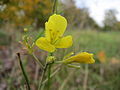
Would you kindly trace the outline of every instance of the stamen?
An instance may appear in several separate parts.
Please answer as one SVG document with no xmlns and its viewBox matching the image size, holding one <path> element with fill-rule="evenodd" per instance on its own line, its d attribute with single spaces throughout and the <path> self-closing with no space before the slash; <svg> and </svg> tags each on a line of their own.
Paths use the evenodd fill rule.
<svg viewBox="0 0 120 90">
<path fill-rule="evenodd" d="M 50 36 L 51 42 L 53 40 L 52 33 L 52 29 L 49 29 Z"/>
</svg>

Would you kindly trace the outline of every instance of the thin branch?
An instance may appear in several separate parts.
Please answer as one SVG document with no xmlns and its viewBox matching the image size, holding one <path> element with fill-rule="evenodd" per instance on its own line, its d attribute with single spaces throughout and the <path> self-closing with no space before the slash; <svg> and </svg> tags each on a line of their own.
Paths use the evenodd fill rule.
<svg viewBox="0 0 120 90">
<path fill-rule="evenodd" d="M 53 9 L 52 11 L 54 15 L 55 12 L 55 10 L 57 14 L 57 7 L 56 3 L 57 5 L 57 0 L 54 0 Z"/>
<path fill-rule="evenodd" d="M 38 90 L 41 90 L 43 79 L 45 75 L 45 73 L 47 69 L 48 64 L 46 63 L 41 77 L 41 81 L 40 79 Z"/>
<path fill-rule="evenodd" d="M 42 63 L 35 55 L 36 54 L 32 54 L 32 55 L 36 61 L 41 67 L 43 70 L 44 68 L 44 67 Z"/>
<path fill-rule="evenodd" d="M 53 64 L 47 64 L 49 65 L 48 68 L 48 90 L 50 90 L 50 82 L 51 76 L 50 78 L 51 72 L 51 65 Z"/>
<path fill-rule="evenodd" d="M 50 78 L 54 76 L 55 74 L 56 76 L 56 73 L 60 70 L 61 66 L 60 64 L 59 69 L 57 66 L 57 68 L 50 76 Z M 48 80 L 48 78 L 44 80 L 42 84 L 45 84 Z"/>
<path fill-rule="evenodd" d="M 22 72 L 24 77 L 27 84 L 28 90 L 31 90 L 30 87 L 28 78 L 23 66 L 21 59 L 20 53 L 17 53 L 18 58 L 21 69 Z"/>
<path fill-rule="evenodd" d="M 59 89 L 59 90 L 63 90 L 67 83 L 71 78 L 73 75 L 75 71 L 75 69 L 73 72 L 72 70 L 63 82 Z"/>
<path fill-rule="evenodd" d="M 34 80 L 35 84 L 37 84 L 37 80 L 39 75 L 39 65 L 37 63 L 35 71 Z"/>
<path fill-rule="evenodd" d="M 88 76 L 89 71 L 88 68 L 88 63 L 85 67 L 85 75 L 83 83 L 83 90 L 87 90 L 87 86 Z"/>
</svg>

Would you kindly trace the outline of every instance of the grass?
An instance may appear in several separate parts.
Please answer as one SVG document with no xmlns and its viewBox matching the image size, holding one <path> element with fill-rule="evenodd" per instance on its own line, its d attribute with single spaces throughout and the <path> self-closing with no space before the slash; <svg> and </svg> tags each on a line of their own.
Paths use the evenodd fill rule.
<svg viewBox="0 0 120 90">
<path fill-rule="evenodd" d="M 112 57 L 120 58 L 120 46 L 119 48 L 120 42 L 120 38 L 119 40 L 120 36 L 120 32 L 105 32 L 89 31 L 81 31 L 75 30 L 77 31 L 73 31 L 67 32 L 72 35 L 74 39 L 74 47 L 78 49 L 76 49 L 78 52 L 83 51 L 87 51 L 91 52 L 95 54 L 100 53 L 98 52 L 103 51 L 105 52 L 107 57 L 111 58 Z"/>
<path fill-rule="evenodd" d="M 86 69 L 86 65 L 81 64 L 81 69 L 77 69 L 69 68 L 65 66 L 57 73 L 57 75 L 52 78 L 51 90 L 120 90 L 120 85 L 119 87 L 120 79 L 120 74 L 119 69 L 120 71 L 120 65 L 119 63 L 115 64 L 113 64 L 110 62 L 105 63 L 101 63 L 98 61 L 97 54 L 102 51 L 104 51 L 107 58 L 109 60 L 113 58 L 117 58 L 114 60 L 119 60 L 120 58 L 120 46 L 119 48 L 120 42 L 120 32 L 105 32 L 89 31 L 69 30 L 64 34 L 68 35 L 72 35 L 73 37 L 74 42 L 72 47 L 67 49 L 61 49 L 56 52 L 56 54 L 57 58 L 61 60 L 65 54 L 66 55 L 69 52 L 73 51 L 77 53 L 82 51 L 86 51 L 91 52 L 95 54 L 95 57 L 96 63 L 91 65 L 88 65 L 88 69 Z M 8 72 L 4 71 L 4 69 L 0 69 L 8 76 L 3 77 L 1 80 L 0 84 L 5 80 L 8 85 L 12 88 L 12 89 L 16 86 L 11 83 L 17 84 L 16 83 L 19 82 L 19 85 L 17 86 L 15 87 L 20 87 L 23 88 L 24 81 L 21 76 L 23 75 L 19 74 L 18 75 L 17 77 L 13 72 L 20 72 L 20 70 L 18 68 L 18 64 L 16 64 L 17 62 L 13 65 L 12 70 L 12 72 Z M 25 56 L 25 57 L 21 56 L 24 58 L 26 57 L 27 58 L 23 60 L 24 61 L 28 63 L 23 65 L 27 68 L 29 75 L 29 77 L 32 77 L 30 81 L 31 81 L 31 85 L 34 84 L 33 80 L 32 80 L 34 76 L 36 66 L 34 65 L 32 60 L 34 59 L 29 56 Z M 18 32 L 16 32 L 16 42 L 18 42 L 21 38 L 21 34 Z M 18 78 L 19 76 L 20 80 L 13 80 L 12 78 Z M 37 32 L 35 31 L 36 32 L 32 32 L 33 36 L 35 36 Z M 15 50 L 17 46 L 19 50 L 19 46 L 16 45 L 16 47 L 12 46 Z M 44 58 L 42 58 L 44 61 L 45 57 L 44 54 L 40 53 L 42 54 Z M 12 55 L 10 53 L 9 59 Z M 5 66 L 0 64 L 1 68 L 3 66 Z M 6 81 L 8 80 L 11 80 L 11 82 Z M 1 63 L 3 62 L 1 58 Z M 15 58 L 14 63 L 16 60 Z M 39 52 L 38 55 L 40 55 Z M 38 75 L 37 75 L 38 77 L 40 76 Z M 15 83 L 14 83 L 15 81 L 17 82 Z M 21 89 L 20 89 L 18 90 L 23 90 Z M 45 89 L 43 90 L 48 90 L 46 89 Z M 28 61 L 29 58 L 29 63 Z M 8 75 L 10 74 L 11 76 Z M 1 74 L 1 70 L 0 72 Z"/>
<path fill-rule="evenodd" d="M 56 79 L 60 84 L 63 82 L 69 77 L 70 80 L 64 85 L 64 89 L 62 90 L 69 90 L 67 89 L 74 90 L 118 90 L 120 89 L 119 82 L 120 84 L 120 79 L 119 74 L 120 76 L 119 68 L 120 62 L 117 64 L 110 64 L 112 58 L 116 58 L 116 60 L 120 60 L 120 46 L 119 48 L 120 42 L 120 32 L 106 32 L 88 31 L 82 31 L 76 30 L 74 31 L 70 31 L 66 32 L 66 35 L 72 35 L 74 40 L 73 47 L 66 50 L 62 50 L 60 55 L 57 57 L 62 57 L 66 54 L 71 51 L 75 51 L 76 53 L 84 51 L 88 51 L 89 52 L 94 53 L 96 61 L 97 62 L 93 65 L 91 65 L 89 66 L 88 75 L 87 83 L 85 85 L 86 72 L 85 65 L 81 65 L 81 69 L 74 72 L 72 69 L 64 68 L 57 77 Z M 101 64 L 98 60 L 97 54 L 102 51 L 104 51 L 107 58 L 108 62 L 104 64 Z M 72 79 L 71 76 L 71 72 L 73 72 Z M 62 74 L 64 75 L 62 78 Z M 64 78 L 65 80 L 61 80 Z M 85 86 L 86 88 L 83 87 Z M 59 81 L 58 79 L 59 77 Z"/>
</svg>

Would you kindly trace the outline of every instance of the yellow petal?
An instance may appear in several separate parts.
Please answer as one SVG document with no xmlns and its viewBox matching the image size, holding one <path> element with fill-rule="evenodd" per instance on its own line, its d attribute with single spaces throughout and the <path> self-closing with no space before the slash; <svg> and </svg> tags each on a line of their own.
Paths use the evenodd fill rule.
<svg viewBox="0 0 120 90">
<path fill-rule="evenodd" d="M 53 30 L 53 26 L 55 25 L 51 25 L 53 24 L 49 22 L 49 25 L 48 22 L 46 22 L 45 25 L 45 36 L 48 41 L 51 42 L 51 36 L 52 38 L 51 34 L 52 34 L 51 30 Z"/>
<path fill-rule="evenodd" d="M 55 51 L 55 47 L 48 42 L 50 41 L 46 41 L 48 40 L 44 37 L 39 37 L 41 38 L 37 39 L 35 43 L 36 43 L 36 44 L 39 48 L 49 52 L 54 52 Z"/>
<path fill-rule="evenodd" d="M 58 48 L 70 48 L 68 47 L 72 46 L 73 43 L 72 36 L 69 35 L 69 36 L 64 37 L 59 40 L 55 43 L 55 47 Z"/>
<path fill-rule="evenodd" d="M 45 35 L 48 40 L 51 41 L 51 40 L 54 41 L 63 35 L 67 26 L 67 21 L 63 16 L 55 14 L 52 15 L 52 17 L 51 15 L 48 21 L 48 22 L 45 23 L 45 28 L 46 30 Z"/>
<path fill-rule="evenodd" d="M 74 62 L 81 63 L 86 63 L 90 64 L 95 62 L 95 60 L 93 58 L 93 54 L 87 53 L 88 52 L 84 52 L 80 53 L 67 59 L 62 62 L 66 63 L 70 63 Z"/>
</svg>

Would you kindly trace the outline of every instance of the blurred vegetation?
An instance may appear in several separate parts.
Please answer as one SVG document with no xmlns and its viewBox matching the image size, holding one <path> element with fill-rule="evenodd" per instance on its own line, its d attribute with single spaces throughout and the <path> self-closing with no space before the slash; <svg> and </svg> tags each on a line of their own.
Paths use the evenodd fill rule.
<svg viewBox="0 0 120 90">
<path fill-rule="evenodd" d="M 0 21 L 4 22 L 2 23 L 8 23 L 6 22 L 13 24 L 14 24 L 15 27 L 20 26 L 20 27 L 23 26 L 28 25 L 26 26 L 31 25 L 35 25 L 37 27 L 41 27 L 39 26 L 43 27 L 45 22 L 50 14 L 51 14 L 52 10 L 53 0 L 7 0 L 6 2 L 3 0 L 2 2 L 1 0 L 0 15 Z"/>
<path fill-rule="evenodd" d="M 119 78 L 120 72 L 119 73 L 120 67 L 119 68 L 120 63 L 120 46 L 119 48 L 120 42 L 120 32 L 100 32 L 88 30 L 78 31 L 80 30 L 70 30 L 72 31 L 68 31 L 67 34 L 71 34 L 74 38 L 74 44 L 72 48 L 73 49 L 64 50 L 64 54 L 65 54 L 70 51 L 74 50 L 76 53 L 79 52 L 86 51 L 91 52 L 95 54 L 96 64 L 92 65 L 89 65 L 89 71 L 88 69 L 89 76 L 87 80 L 87 85 L 86 84 L 84 80 L 85 80 L 86 74 L 86 69 L 83 65 L 83 67 L 81 67 L 80 71 L 72 72 L 77 74 L 73 75 L 74 79 L 69 79 L 68 83 L 73 87 L 70 89 L 69 85 L 66 84 L 65 88 L 62 90 L 68 90 L 66 89 L 75 90 L 119 90 L 120 88 L 119 84 L 120 82 L 120 76 Z M 101 62 L 101 59 L 104 59 L 104 62 Z M 68 69 L 68 71 L 69 75 L 70 73 Z M 103 53 L 102 54 L 102 55 L 99 54 Z M 86 86 L 84 86 L 85 84 Z"/>
<path fill-rule="evenodd" d="M 78 52 L 83 50 L 90 51 L 95 54 L 99 53 L 100 51 L 104 51 L 107 57 L 111 58 L 113 57 L 120 58 L 120 47 L 119 49 L 120 40 L 119 38 L 120 32 L 100 32 L 92 31 L 88 30 L 90 31 L 79 31 L 81 32 L 77 31 L 71 31 L 68 33 L 74 33 L 72 34 L 74 38 L 75 36 L 75 46 L 73 46 L 77 48 L 76 51 Z M 78 49 L 79 48 L 81 49 Z"/>
<path fill-rule="evenodd" d="M 89 16 L 89 13 L 87 8 L 77 8 L 75 5 L 73 0 L 69 1 L 71 2 L 65 2 L 67 3 L 63 4 L 64 10 L 63 8 L 64 15 L 67 19 L 69 24 L 68 24 L 70 28 L 77 27 L 75 28 L 86 29 L 91 29 L 89 28 L 94 29 L 99 29 L 99 27 L 95 21 Z"/>
<path fill-rule="evenodd" d="M 65 67 L 57 73 L 55 77 L 52 78 L 52 81 L 51 90 L 65 90 L 116 90 L 120 90 L 120 49 L 120 23 L 116 18 L 116 12 L 114 9 L 106 11 L 105 17 L 103 23 L 104 23 L 103 27 L 100 27 L 89 15 L 88 9 L 86 8 L 79 8 L 81 9 L 76 8 L 74 4 L 74 0 L 64 0 L 67 2 L 63 3 L 59 2 L 58 11 L 59 9 L 58 14 L 59 13 L 66 17 L 68 21 L 68 29 L 66 33 L 72 35 L 74 38 L 74 44 L 71 48 L 58 50 L 59 52 L 60 53 L 56 52 L 57 59 L 60 59 L 69 52 L 73 51 L 76 53 L 83 51 L 86 51 L 94 53 L 96 62 L 95 64 L 86 66 L 85 65 L 81 65 L 81 69 L 79 70 Z M 24 65 L 25 68 L 29 77 L 30 78 L 31 78 L 30 82 L 32 90 L 36 90 L 38 80 L 41 74 L 41 70 L 38 65 L 34 62 L 32 57 L 26 54 L 24 50 L 21 51 L 21 48 L 24 49 L 19 41 L 21 40 L 24 33 L 18 30 L 19 28 L 18 27 L 23 30 L 24 27 L 29 26 L 28 29 L 30 35 L 36 39 L 42 32 L 44 29 L 44 24 L 50 15 L 51 15 L 52 11 L 53 0 L 0 0 L 0 90 L 23 90 L 24 85 L 25 81 L 24 80 L 17 61 L 16 54 L 18 51 L 22 53 L 22 57 Z M 46 52 L 41 53 L 41 49 L 36 52 L 38 58 L 42 59 L 40 60 L 45 60 L 46 56 Z"/>
<path fill-rule="evenodd" d="M 54 0 L 34 0 L 36 1 L 30 0 L 5 0 L 7 1 L 2 0 L 1 2 L 0 0 L 0 26 L 1 26 L 5 25 L 10 24 L 11 27 L 22 27 L 31 26 L 37 28 L 44 27 L 44 23 L 46 22 L 48 18 L 52 13 L 52 8 Z M 58 4 L 57 9 L 58 7 L 58 13 L 59 13 L 66 17 L 68 21 L 69 28 L 74 28 L 87 29 L 93 29 L 107 31 L 114 30 L 119 31 L 120 29 L 120 23 L 116 18 L 117 11 L 113 9 L 107 10 L 106 11 L 105 16 L 103 21 L 103 25 L 102 27 L 97 24 L 94 20 L 94 19 L 90 17 L 89 13 L 89 9 L 87 8 L 77 8 L 75 5 L 75 4 L 74 0 L 67 0 L 63 2 L 65 3 L 59 1 Z"/>
<path fill-rule="evenodd" d="M 118 21 L 117 20 L 116 16 L 115 16 L 117 13 L 117 11 L 113 9 L 109 10 L 107 10 L 105 14 L 104 21 L 103 20 L 104 25 L 103 30 L 108 31 L 113 30 L 117 30 L 118 31 L 119 30 L 120 32 L 120 22 Z"/>
<path fill-rule="evenodd" d="M 51 88 L 53 90 L 55 90 L 59 88 L 59 90 L 86 90 L 84 89 L 88 90 L 92 89 L 93 90 L 119 90 L 120 86 L 119 88 L 120 78 L 119 79 L 120 71 L 119 73 L 120 68 L 120 46 L 119 48 L 120 40 L 120 32 L 100 32 L 88 30 L 84 31 L 74 30 L 69 30 L 65 33 L 67 34 L 71 34 L 74 38 L 74 44 L 72 47 L 72 48 L 65 49 L 61 49 L 57 51 L 55 55 L 56 55 L 57 59 L 60 60 L 69 52 L 73 51 L 76 53 L 80 52 L 85 51 L 91 52 L 95 54 L 95 58 L 96 62 L 94 65 L 89 65 L 87 71 L 86 66 L 81 64 L 81 70 L 64 67 L 57 73 L 57 75 L 52 78 L 53 85 L 52 83 Z M 0 84 L 0 88 L 3 88 L 2 84 L 3 86 L 3 83 L 5 87 L 4 88 L 10 88 L 11 90 L 15 88 L 21 88 L 18 90 L 22 90 L 24 83 L 25 83 L 23 78 L 20 72 L 20 70 L 18 66 L 18 63 L 15 56 L 14 55 L 16 50 L 20 49 L 19 43 L 13 44 L 9 47 L 13 48 L 13 53 L 8 52 L 7 47 L 5 51 L 0 51 L 2 55 L 0 60 L 2 64 L 0 64 L 0 74 L 2 78 L 1 77 Z M 24 66 L 26 68 L 31 84 L 31 88 L 34 90 L 37 86 L 39 76 L 41 71 L 39 67 L 36 65 L 31 56 L 24 54 L 22 54 Z M 38 55 L 36 56 L 40 58 L 38 59 L 45 60 L 46 56 L 46 52 L 43 52 L 42 54 L 41 50 L 37 50 L 39 51 L 35 53 Z M 30 30 L 32 36 L 37 38 L 36 34 L 40 34 L 37 32 L 32 30 L 31 32 Z M 21 38 L 17 39 L 16 37 L 16 40 L 17 42 L 22 39 Z M 105 59 L 105 62 L 101 62 L 101 59 Z M 39 75 L 37 75 L 37 79 L 35 79 L 36 77 L 36 73 L 39 73 Z M 17 37 L 19 33 L 20 35 L 20 32 L 17 33 Z M 4 57 L 4 55 L 7 55 L 7 57 Z M 100 56 L 101 52 L 103 52 L 102 55 L 101 54 Z M 87 80 L 86 82 L 86 78 L 87 76 Z M 13 73 L 16 72 L 16 74 Z M 40 52 L 40 57 L 39 55 Z M 9 59 L 6 58 L 8 57 Z M 29 63 L 28 61 L 29 58 Z M 40 71 L 35 71 L 38 70 Z M 35 81 L 32 80 L 34 79 Z M 6 52 L 7 50 L 7 54 Z M 99 58 L 98 56 L 99 54 Z"/>
<path fill-rule="evenodd" d="M 0 32 L 0 46 L 3 45 L 1 46 L 8 45 L 10 44 L 10 39 L 9 34 L 8 36 L 5 32 L 1 31 Z"/>
<path fill-rule="evenodd" d="M 89 9 L 87 8 L 77 8 L 75 5 L 75 4 L 74 0 L 66 0 L 63 4 L 63 8 L 64 6 L 63 10 L 64 14 L 63 14 L 67 19 L 69 23 L 69 27 L 71 28 L 75 27 L 83 30 L 88 29 L 92 29 L 90 30 L 94 29 L 102 31 L 112 31 L 110 30 L 120 31 L 120 23 L 117 19 L 116 17 L 117 11 L 114 9 L 106 10 L 105 16 L 103 22 L 103 26 L 98 25 L 94 20 L 94 19 L 90 17 L 89 13 Z"/>
</svg>

